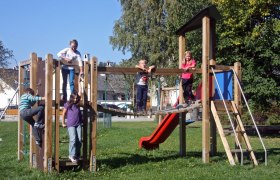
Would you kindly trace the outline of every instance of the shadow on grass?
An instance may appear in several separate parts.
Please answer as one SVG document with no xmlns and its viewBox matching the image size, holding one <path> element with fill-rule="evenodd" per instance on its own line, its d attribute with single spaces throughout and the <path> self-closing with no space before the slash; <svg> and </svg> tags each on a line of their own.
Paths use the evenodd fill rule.
<svg viewBox="0 0 280 180">
<path fill-rule="evenodd" d="M 197 152 L 191 151 L 193 152 L 187 152 L 187 154 L 185 157 L 181 157 L 178 153 L 179 152 L 171 151 L 173 152 L 168 151 L 168 154 L 172 154 L 170 155 L 164 155 L 156 157 L 148 155 L 133 154 L 127 153 L 119 153 L 121 154 L 119 155 L 123 157 L 116 157 L 111 158 L 101 159 L 97 161 L 99 167 L 104 165 L 112 169 L 119 168 L 128 165 L 134 165 L 145 164 L 151 162 L 160 162 L 170 160 L 178 159 L 182 158 L 187 159 L 192 157 L 193 158 L 197 159 L 199 163 L 202 156 L 202 152 Z M 211 161 L 215 162 L 222 161 L 226 160 L 225 153 L 219 152 L 214 156 L 212 157 Z"/>
</svg>

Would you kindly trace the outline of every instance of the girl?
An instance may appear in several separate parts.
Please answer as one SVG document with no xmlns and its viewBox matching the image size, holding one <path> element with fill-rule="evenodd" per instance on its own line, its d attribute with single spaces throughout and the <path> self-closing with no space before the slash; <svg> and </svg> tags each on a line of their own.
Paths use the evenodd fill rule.
<svg viewBox="0 0 280 180">
<path fill-rule="evenodd" d="M 185 57 L 182 62 L 184 63 L 181 66 L 181 68 L 185 70 L 186 72 L 182 73 L 182 77 L 181 75 L 182 81 L 182 87 L 184 92 L 183 93 L 184 99 L 186 104 L 187 103 L 188 105 L 188 101 L 191 100 L 195 100 L 195 98 L 192 92 L 193 74 L 189 72 L 187 72 L 190 69 L 195 68 L 196 64 L 196 61 L 193 59 L 190 51 L 186 51 L 185 53 Z"/>
<path fill-rule="evenodd" d="M 83 70 L 81 56 L 80 52 L 77 50 L 78 46 L 78 41 L 74 39 L 70 41 L 70 47 L 62 50 L 57 54 L 58 57 L 67 62 L 71 64 L 72 63 L 75 61 L 78 61 L 78 64 L 80 68 L 80 75 L 84 74 L 83 73 Z M 69 82 L 70 86 L 71 94 L 74 93 L 74 81 L 75 69 L 73 65 L 63 65 L 62 68 L 62 72 L 63 83 L 62 85 L 63 97 L 64 103 L 66 100 L 67 94 L 66 90 L 67 84 L 68 75 L 69 77 Z"/>
<path fill-rule="evenodd" d="M 82 126 L 81 128 L 82 120 L 82 115 L 80 110 L 78 106 L 79 100 L 80 102 L 80 96 L 76 93 L 74 93 L 70 95 L 70 100 L 64 104 L 64 108 L 62 114 L 62 125 L 65 129 L 66 126 L 68 128 L 69 140 L 69 159 L 73 162 L 71 163 L 76 163 L 80 156 L 80 151 L 82 142 L 81 141 L 81 132 Z M 65 119 L 67 116 L 67 126 L 65 123 Z"/>
</svg>

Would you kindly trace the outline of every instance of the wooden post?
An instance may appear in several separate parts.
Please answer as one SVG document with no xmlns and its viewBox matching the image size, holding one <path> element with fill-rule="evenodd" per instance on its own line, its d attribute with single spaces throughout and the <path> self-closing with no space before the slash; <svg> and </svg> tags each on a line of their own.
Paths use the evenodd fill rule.
<svg viewBox="0 0 280 180">
<path fill-rule="evenodd" d="M 96 149 L 97 125 L 97 114 L 98 116 L 97 107 L 97 81 L 97 58 L 95 57 L 93 57 L 91 61 L 91 100 L 92 112 L 93 110 L 91 125 L 92 129 L 91 134 L 91 144 L 90 167 L 90 171 L 95 172 L 96 172 L 97 167 L 96 166 Z"/>
<path fill-rule="evenodd" d="M 209 58 L 211 59 L 210 61 L 210 65 L 216 65 L 216 58 L 215 54 L 216 48 L 216 22 L 213 20 L 212 19 L 210 26 L 210 54 Z M 217 129 L 214 118 L 212 113 L 210 113 L 210 152 L 211 156 L 213 156 L 217 154 Z M 209 95 L 211 99 L 214 97 L 215 89 L 215 85 L 214 87 L 215 81 L 213 75 L 211 79 L 212 87 L 212 94 Z"/>
<path fill-rule="evenodd" d="M 209 163 L 210 140 L 210 136 L 209 107 L 209 66 L 210 46 L 210 18 L 206 16 L 202 18 L 202 34 L 203 38 L 202 43 L 202 105 L 203 109 L 202 114 L 202 159 L 204 163 Z"/>
<path fill-rule="evenodd" d="M 238 86 L 238 84 L 236 80 L 234 82 L 234 101 L 239 112 L 241 114 L 242 107 L 241 100 L 241 92 Z M 235 62 L 234 65 L 234 70 L 236 73 L 238 77 L 239 81 L 241 81 L 241 63 L 239 62 Z"/>
<path fill-rule="evenodd" d="M 184 121 L 185 121 L 186 113 L 180 113 L 179 118 L 179 129 L 180 147 L 180 156 L 185 156 L 186 154 L 186 129 Z M 185 51 L 185 36 L 181 36 L 183 35 L 179 36 L 179 69 L 181 69 L 182 61 L 184 57 Z M 179 102 L 181 105 L 184 101 L 182 85 L 182 82 L 180 82 L 179 91 Z"/>
<path fill-rule="evenodd" d="M 23 125 L 24 125 L 23 121 L 20 116 L 20 111 L 18 108 L 18 159 L 19 161 L 23 159 L 23 140 L 24 136 L 23 131 Z M 18 102 L 20 102 L 20 98 L 24 91 L 24 85 L 22 84 L 24 81 L 24 67 L 22 66 L 20 66 L 19 71 L 19 82 L 18 87 L 19 85 L 18 99 L 19 97 Z"/>
<path fill-rule="evenodd" d="M 162 110 L 163 108 L 164 95 L 164 91 L 162 89 L 160 85 L 159 89 L 160 87 L 159 92 L 160 90 L 160 108 L 158 109 Z M 161 122 L 163 117 L 161 116 L 163 115 L 159 115 L 159 125 Z"/>
<path fill-rule="evenodd" d="M 239 113 L 241 116 L 242 111 L 241 96 L 241 92 L 238 86 L 238 83 L 236 79 L 234 79 L 234 102 Z M 234 65 L 234 71 L 236 72 L 237 76 L 241 83 L 241 63 L 239 62 L 235 62 Z M 242 143 L 243 137 L 242 139 L 241 128 L 238 123 L 235 123 L 235 129 L 237 133 L 237 137 L 240 143 Z M 238 157 L 238 154 L 235 154 L 235 158 L 238 162 L 241 157 Z M 235 138 L 235 148 L 238 149 L 239 147 L 237 142 Z M 235 122 L 237 122 L 236 120 Z"/>
<path fill-rule="evenodd" d="M 54 152 L 55 158 L 54 157 L 55 164 L 55 168 L 59 173 L 59 143 L 60 135 L 59 131 L 60 127 L 60 72 L 60 62 L 58 61 L 56 61 L 55 72 L 55 154 Z"/>
<path fill-rule="evenodd" d="M 87 136 L 88 132 L 87 129 L 88 131 L 88 65 L 89 65 L 87 61 L 85 61 L 84 64 L 84 82 L 83 86 L 84 88 L 82 94 L 83 92 L 83 102 L 84 108 L 83 106 L 84 111 L 83 116 L 83 169 L 86 169 L 87 167 L 88 158 L 87 154 L 88 142 Z"/>
<path fill-rule="evenodd" d="M 49 53 L 46 57 L 46 63 L 45 67 L 46 73 L 45 79 L 46 77 L 45 88 L 45 135 L 44 148 L 45 146 L 44 153 L 44 172 L 51 172 L 52 168 L 52 94 L 53 72 L 53 56 L 50 54 Z"/>
<path fill-rule="evenodd" d="M 36 94 L 38 86 L 37 88 L 37 54 L 35 53 L 31 53 L 30 57 L 31 61 L 30 72 L 30 88 L 31 88 L 35 91 L 35 95 Z M 37 154 L 35 142 L 35 139 L 33 135 L 33 131 L 32 126 L 28 126 L 30 127 L 30 158 L 29 156 L 30 162 L 30 167 L 36 168 L 37 166 L 36 154 Z M 32 107 L 37 107 L 37 104 L 36 104 Z"/>
</svg>

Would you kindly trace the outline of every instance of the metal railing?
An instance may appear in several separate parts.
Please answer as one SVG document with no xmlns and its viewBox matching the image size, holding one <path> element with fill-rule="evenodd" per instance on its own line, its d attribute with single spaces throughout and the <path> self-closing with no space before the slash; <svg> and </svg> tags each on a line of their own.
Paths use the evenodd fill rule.
<svg viewBox="0 0 280 180">
<path fill-rule="evenodd" d="M 237 134 L 235 130 L 234 124 L 230 115 L 224 98 L 219 84 L 215 73 L 213 67 L 211 67 L 211 69 L 215 79 L 219 92 L 219 93 L 221 97 L 226 110 L 227 114 L 229 118 L 232 129 L 233 129 L 234 135 L 236 139 L 236 141 L 241 153 L 241 165 L 243 165 L 243 152 L 240 141 L 239 140 L 237 136 Z"/>
<path fill-rule="evenodd" d="M 240 80 L 239 80 L 237 75 L 235 71 L 233 70 L 235 69 L 232 69 L 234 76 L 237 82 L 239 88 L 241 92 L 242 96 L 247 108 L 250 115 L 255 128 L 259 138 L 264 150 L 265 156 L 265 165 L 267 165 L 267 150 L 264 144 L 258 129 L 256 124 L 255 121 L 255 120 L 251 112 L 250 108 L 246 99 L 240 83 Z"/>
</svg>

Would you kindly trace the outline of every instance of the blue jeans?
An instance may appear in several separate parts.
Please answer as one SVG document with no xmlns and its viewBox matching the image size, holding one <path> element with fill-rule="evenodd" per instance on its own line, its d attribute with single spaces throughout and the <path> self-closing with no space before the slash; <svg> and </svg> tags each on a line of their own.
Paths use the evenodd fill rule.
<svg viewBox="0 0 280 180">
<path fill-rule="evenodd" d="M 80 125 L 76 127 L 68 127 L 69 141 L 70 139 L 69 146 L 69 156 L 74 157 L 80 157 L 80 151 L 82 143 L 81 134 L 81 125 Z"/>
<path fill-rule="evenodd" d="M 63 82 L 62 87 L 63 95 L 63 99 L 66 100 L 67 98 L 67 93 L 66 89 L 67 85 L 67 80 L 69 74 L 69 82 L 71 93 L 74 93 L 74 83 L 75 73 L 75 69 L 69 69 L 71 70 L 63 68 L 62 69 L 62 76 Z"/>
<path fill-rule="evenodd" d="M 146 85 L 137 85 L 137 96 L 136 100 L 137 104 L 137 110 L 140 111 L 146 111 L 147 97 L 148 90 L 148 86 Z"/>
<path fill-rule="evenodd" d="M 37 123 L 42 124 L 44 123 L 44 108 L 43 106 L 40 106 L 29 109 L 24 109 L 20 111 L 20 117 L 25 121 L 32 126 L 32 132 L 34 137 L 36 141 L 42 141 L 41 135 L 38 129 L 34 127 L 35 119 L 34 121 L 33 116 L 38 115 L 38 119 L 36 121 Z"/>
</svg>

